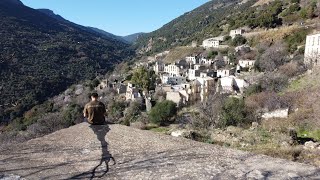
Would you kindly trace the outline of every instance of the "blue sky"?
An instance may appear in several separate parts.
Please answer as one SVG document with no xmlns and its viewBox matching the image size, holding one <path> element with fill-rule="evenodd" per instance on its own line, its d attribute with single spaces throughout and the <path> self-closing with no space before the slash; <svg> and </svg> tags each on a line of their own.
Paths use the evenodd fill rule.
<svg viewBox="0 0 320 180">
<path fill-rule="evenodd" d="M 53 10 L 57 14 L 61 15 L 66 19 L 81 25 L 96 27 L 117 35 L 127 35 L 139 32 L 150 32 L 155 30 L 179 16 L 209 1 L 207 0 L 20 0 L 26 5 L 32 8 L 45 8 Z"/>
</svg>

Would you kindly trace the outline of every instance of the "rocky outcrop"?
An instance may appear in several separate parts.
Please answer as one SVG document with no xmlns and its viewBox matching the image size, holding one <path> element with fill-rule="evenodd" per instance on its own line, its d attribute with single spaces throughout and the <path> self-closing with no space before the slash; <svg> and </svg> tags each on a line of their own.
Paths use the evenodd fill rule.
<svg viewBox="0 0 320 180">
<path fill-rule="evenodd" d="M 312 166 L 269 157 L 262 155 L 257 155 L 213 145 L 201 143 L 186 139 L 173 137 L 156 133 L 149 131 L 143 131 L 120 125 L 98 126 L 91 126 L 85 123 L 53 133 L 47 136 L 1 149 L 0 160 L 0 177 L 10 173 L 26 179 L 87 179 L 100 177 L 103 179 L 313 179 L 320 179 L 320 172 L 318 168 Z"/>
</svg>

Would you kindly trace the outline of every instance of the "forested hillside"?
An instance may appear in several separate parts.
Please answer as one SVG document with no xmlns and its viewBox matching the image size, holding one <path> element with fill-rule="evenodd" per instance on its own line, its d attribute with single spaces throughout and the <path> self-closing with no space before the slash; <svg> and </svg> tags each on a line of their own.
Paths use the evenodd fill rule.
<svg viewBox="0 0 320 180">
<path fill-rule="evenodd" d="M 150 53 L 159 52 L 165 49 L 169 49 L 173 46 L 185 45 L 192 42 L 193 40 L 197 40 L 199 44 L 203 39 L 203 38 L 211 36 L 216 36 L 220 34 L 223 30 L 219 26 L 226 17 L 230 17 L 236 12 L 240 12 L 247 9 L 254 4 L 257 0 L 252 0 L 248 2 L 241 4 L 242 0 L 212 0 L 190 12 L 188 12 L 165 25 L 161 28 L 153 32 L 146 34 L 137 40 L 136 46 L 143 51 L 146 51 Z"/>
<path fill-rule="evenodd" d="M 135 45 L 143 55 L 145 53 L 151 54 L 178 46 L 190 45 L 192 41 L 196 41 L 200 45 L 204 39 L 221 35 L 229 35 L 230 30 L 242 27 L 245 27 L 250 29 L 261 28 L 267 29 L 295 23 L 300 23 L 319 15 L 319 1 L 295 0 L 281 0 L 267 1 L 270 3 L 257 3 L 262 6 L 254 6 L 257 0 L 212 0 L 196 9 L 177 18 L 155 31 L 144 35 L 140 37 Z"/>
<path fill-rule="evenodd" d="M 0 89 L 0 122 L 9 121 L 22 114 L 34 105 L 58 94 L 72 84 L 85 79 L 92 79 L 99 74 L 105 74 L 113 65 L 122 61 L 133 53 L 127 49 L 128 45 L 117 40 L 105 38 L 83 30 L 77 27 L 50 17 L 38 11 L 11 0 L 1 0 L 0 5 L 0 80 L 1 84 Z"/>
</svg>

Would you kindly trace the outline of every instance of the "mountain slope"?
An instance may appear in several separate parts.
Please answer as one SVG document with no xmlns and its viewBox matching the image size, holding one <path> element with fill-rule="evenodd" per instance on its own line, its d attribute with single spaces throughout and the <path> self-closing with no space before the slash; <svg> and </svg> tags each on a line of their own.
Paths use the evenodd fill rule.
<svg viewBox="0 0 320 180">
<path fill-rule="evenodd" d="M 114 64 L 120 62 L 133 53 L 127 49 L 128 45 L 114 39 L 102 37 L 79 28 L 71 24 L 50 17 L 38 11 L 22 5 L 17 2 L 12 3 L 11 0 L 0 1 L 0 32 L 1 36 L 0 41 L 0 80 L 1 84 L 0 89 L 0 121 L 7 121 L 20 115 L 33 105 L 57 94 L 75 82 L 86 79 L 93 79 L 96 75 L 106 73 Z"/>
<path fill-rule="evenodd" d="M 148 52 L 152 53 L 155 52 L 159 52 L 165 49 L 168 49 L 173 46 L 185 45 L 195 40 L 201 43 L 203 39 L 208 37 L 217 36 L 221 34 L 223 30 L 218 25 L 222 24 L 224 20 L 228 17 L 232 17 L 234 14 L 248 10 L 257 0 L 242 1 L 244 0 L 212 0 L 190 12 L 186 13 L 170 22 L 159 29 L 153 32 L 147 34 L 138 39 L 136 46 L 143 50 L 148 49 L 152 49 Z"/>
<path fill-rule="evenodd" d="M 36 9 L 39 11 L 55 19 L 61 21 L 68 22 L 70 21 L 68 21 L 61 16 L 54 13 L 52 10 L 48 9 Z"/>
<path fill-rule="evenodd" d="M 117 40 L 128 44 L 129 42 L 125 40 L 120 36 L 117 36 L 113 34 L 97 28 L 93 27 L 87 27 L 80 25 L 76 24 L 65 19 L 61 16 L 57 14 L 55 14 L 52 10 L 46 9 L 36 9 L 39 11 L 57 20 L 61 21 L 65 23 L 69 23 L 69 24 L 77 27 L 81 29 L 90 32 L 88 33 L 93 33 L 97 35 L 101 36 L 105 38 L 109 38 Z"/>
<path fill-rule="evenodd" d="M 156 133 L 149 131 L 143 131 L 120 125 L 100 126 L 90 126 L 86 123 L 83 123 L 34 140 L 1 149 L 0 160 L 0 178 L 2 173 L 6 173 L 18 175 L 23 178 L 32 179 L 118 179 L 196 179 L 202 180 L 207 179 L 319 179 L 320 173 L 319 168 L 308 165 L 270 157 L 262 155 L 256 155 L 240 151 L 209 144 L 197 142 L 183 138 L 177 138 Z"/>
<path fill-rule="evenodd" d="M 111 33 L 105 31 L 98 28 L 92 27 L 86 27 L 90 30 L 93 31 L 102 35 L 109 38 L 115 39 L 119 41 L 121 41 L 125 43 L 130 43 L 130 42 L 125 40 L 125 39 L 120 36 L 115 35 Z"/>
<path fill-rule="evenodd" d="M 145 34 L 146 33 L 139 32 L 141 33 L 130 34 L 132 35 L 123 36 L 122 38 L 131 43 L 135 43 L 138 39 L 139 37 Z"/>
</svg>

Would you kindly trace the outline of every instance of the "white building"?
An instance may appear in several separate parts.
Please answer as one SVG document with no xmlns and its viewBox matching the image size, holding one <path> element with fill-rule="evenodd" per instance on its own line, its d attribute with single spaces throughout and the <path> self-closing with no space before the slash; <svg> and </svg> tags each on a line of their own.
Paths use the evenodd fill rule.
<svg viewBox="0 0 320 180">
<path fill-rule="evenodd" d="M 200 71 L 195 69 L 188 69 L 188 79 L 190 80 L 194 80 L 198 77 L 200 76 Z"/>
<path fill-rule="evenodd" d="M 186 56 L 186 61 L 191 64 L 198 64 L 199 62 L 199 60 L 197 56 L 188 56 L 187 58 Z"/>
<path fill-rule="evenodd" d="M 229 77 L 224 77 L 220 79 L 221 91 L 219 92 L 224 93 L 235 93 L 233 92 L 239 93 L 243 93 L 244 91 L 249 85 L 244 79 L 237 78 L 234 76 L 227 76 Z"/>
<path fill-rule="evenodd" d="M 220 92 L 223 93 L 233 93 L 234 91 L 234 87 L 236 83 L 234 79 L 234 77 L 230 77 L 230 76 L 228 77 L 222 77 L 220 80 L 221 89 Z"/>
<path fill-rule="evenodd" d="M 217 77 L 221 78 L 226 77 L 233 75 L 234 71 L 233 73 L 233 70 L 227 69 L 221 69 L 217 70 Z"/>
<path fill-rule="evenodd" d="M 164 68 L 164 72 L 168 73 L 170 76 L 180 76 L 180 67 L 178 67 L 178 66 L 174 64 L 169 64 L 171 65 L 166 65 Z"/>
<path fill-rule="evenodd" d="M 230 35 L 233 39 L 236 35 L 240 35 L 244 34 L 245 31 L 242 29 L 234 29 L 236 30 L 232 30 L 230 31 Z"/>
<path fill-rule="evenodd" d="M 138 89 L 134 87 L 134 85 L 130 83 L 128 83 L 126 94 L 126 100 L 136 100 L 136 99 L 141 97 L 141 94 L 140 94 Z"/>
<path fill-rule="evenodd" d="M 254 67 L 254 65 L 256 61 L 255 60 L 251 60 L 247 59 L 248 60 L 239 60 L 239 64 L 241 68 L 250 68 Z"/>
<path fill-rule="evenodd" d="M 207 39 L 203 41 L 203 47 L 206 48 L 219 48 L 220 42 L 220 41 L 214 38 L 209 38 L 211 39 Z"/>
<path fill-rule="evenodd" d="M 207 65 L 207 66 L 212 65 L 214 61 L 212 59 L 202 58 L 201 57 L 200 64 Z"/>
<path fill-rule="evenodd" d="M 200 100 L 203 101 L 207 98 L 209 93 L 215 89 L 214 83 L 214 79 L 210 77 L 204 77 L 202 78 L 197 78 L 196 81 L 199 82 L 200 86 Z"/>
<path fill-rule="evenodd" d="M 311 66 L 320 66 L 320 33 L 316 33 L 318 34 L 309 35 L 306 37 L 305 54 L 304 61 L 306 65 Z"/>
<path fill-rule="evenodd" d="M 165 68 L 164 64 L 160 62 L 156 62 L 156 63 L 153 67 L 153 69 L 157 75 L 158 74 L 161 72 L 164 72 L 164 68 Z"/>
<path fill-rule="evenodd" d="M 180 84 L 186 83 L 186 77 L 180 76 L 172 76 L 165 74 L 161 76 L 161 80 L 163 84 L 179 85 Z"/>
</svg>

